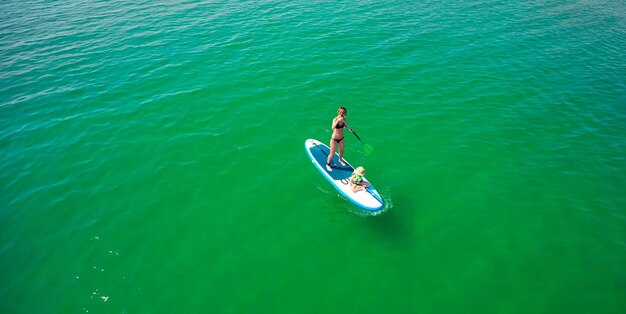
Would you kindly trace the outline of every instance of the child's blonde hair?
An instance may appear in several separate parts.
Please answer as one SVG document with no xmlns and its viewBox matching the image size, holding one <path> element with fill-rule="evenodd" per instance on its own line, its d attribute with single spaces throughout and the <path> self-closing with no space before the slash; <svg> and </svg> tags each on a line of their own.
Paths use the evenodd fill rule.
<svg viewBox="0 0 626 314">
<path fill-rule="evenodd" d="M 364 180 L 365 170 L 362 166 L 358 166 L 354 171 L 350 179 L 351 184 L 360 185 L 363 180 Z"/>
</svg>

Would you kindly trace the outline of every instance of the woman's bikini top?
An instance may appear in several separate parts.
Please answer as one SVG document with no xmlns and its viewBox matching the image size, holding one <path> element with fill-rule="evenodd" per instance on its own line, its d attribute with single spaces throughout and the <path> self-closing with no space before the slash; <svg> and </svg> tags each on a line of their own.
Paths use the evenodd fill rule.
<svg viewBox="0 0 626 314">
<path fill-rule="evenodd" d="M 339 123 L 336 124 L 334 128 L 336 129 L 340 129 L 345 127 L 345 122 L 344 124 L 342 120 L 341 125 L 339 125 Z"/>
</svg>

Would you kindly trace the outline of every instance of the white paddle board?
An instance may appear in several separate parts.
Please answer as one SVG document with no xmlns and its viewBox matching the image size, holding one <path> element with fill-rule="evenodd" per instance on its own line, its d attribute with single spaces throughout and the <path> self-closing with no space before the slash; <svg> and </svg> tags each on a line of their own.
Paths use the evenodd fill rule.
<svg viewBox="0 0 626 314">
<path fill-rule="evenodd" d="M 357 192 L 353 192 L 349 183 L 349 179 L 355 169 L 344 159 L 345 166 L 341 165 L 339 161 L 339 157 L 336 152 L 332 158 L 331 167 L 332 171 L 330 173 L 325 167 L 330 150 L 328 146 L 314 139 L 309 139 L 305 141 L 305 148 L 307 153 L 315 167 L 342 195 L 356 205 L 368 211 L 378 211 L 384 208 L 384 203 L 382 198 L 377 191 L 366 178 L 363 179 L 371 185 L 368 188 Z"/>
</svg>

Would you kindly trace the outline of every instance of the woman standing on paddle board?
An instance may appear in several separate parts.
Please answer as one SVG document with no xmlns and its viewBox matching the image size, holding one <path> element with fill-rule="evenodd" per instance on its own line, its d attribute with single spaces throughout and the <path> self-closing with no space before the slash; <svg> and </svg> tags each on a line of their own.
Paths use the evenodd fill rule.
<svg viewBox="0 0 626 314">
<path fill-rule="evenodd" d="M 345 107 L 340 107 L 337 111 L 338 115 L 333 119 L 331 127 L 333 131 L 331 136 L 330 147 L 330 152 L 327 159 L 326 168 L 330 173 L 333 170 L 330 166 L 333 157 L 337 149 L 337 146 L 339 146 L 339 161 L 343 167 L 347 164 L 343 160 L 344 144 L 345 140 L 344 139 L 343 128 L 351 129 L 346 123 L 346 119 L 347 111 Z"/>
</svg>

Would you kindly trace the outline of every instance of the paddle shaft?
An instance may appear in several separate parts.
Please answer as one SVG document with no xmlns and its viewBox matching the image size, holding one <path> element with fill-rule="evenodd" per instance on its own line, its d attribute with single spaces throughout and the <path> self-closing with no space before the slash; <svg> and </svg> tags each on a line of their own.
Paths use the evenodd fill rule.
<svg viewBox="0 0 626 314">
<path fill-rule="evenodd" d="M 356 137 L 361 143 L 365 145 L 365 144 L 362 139 L 358 136 L 354 130 L 350 128 L 350 130 Z"/>
</svg>

